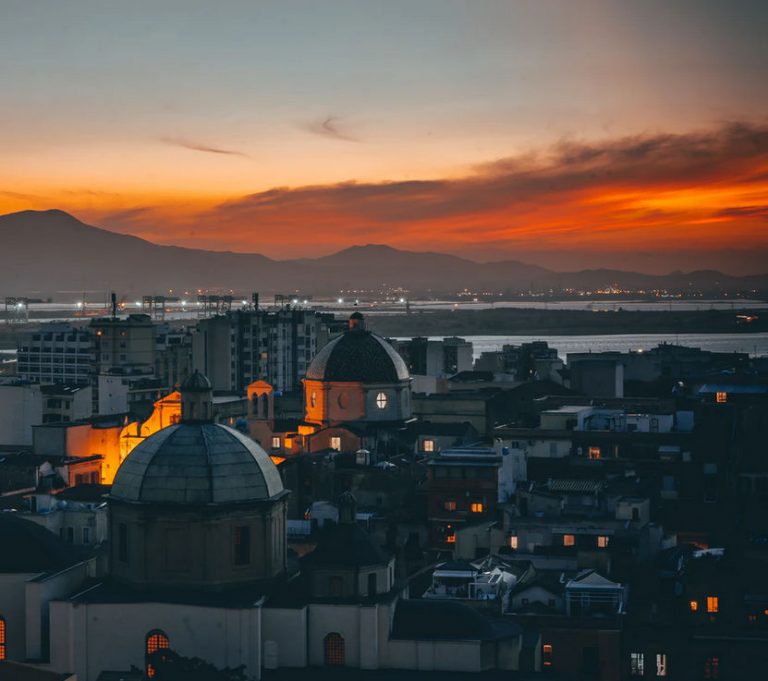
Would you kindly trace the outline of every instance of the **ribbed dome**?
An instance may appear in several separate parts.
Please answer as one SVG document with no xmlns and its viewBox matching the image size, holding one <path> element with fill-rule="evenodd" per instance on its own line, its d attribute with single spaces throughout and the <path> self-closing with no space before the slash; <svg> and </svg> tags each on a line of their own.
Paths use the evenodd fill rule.
<svg viewBox="0 0 768 681">
<path fill-rule="evenodd" d="M 410 376 L 405 362 L 386 340 L 374 333 L 358 328 L 353 328 L 324 346 L 312 361 L 306 375 L 306 379 L 329 381 L 373 383 L 392 383 L 409 380 Z"/>
<path fill-rule="evenodd" d="M 185 392 L 206 392 L 212 390 L 212 385 L 209 379 L 199 371 L 195 370 L 192 374 L 185 379 L 181 386 L 181 390 Z"/>
<path fill-rule="evenodd" d="M 110 495 L 112 499 L 130 502 L 172 504 L 223 504 L 249 502 L 270 499 L 283 492 L 283 486 L 277 469 L 269 457 L 258 444 L 229 427 L 212 423 L 180 423 L 163 429 L 138 445 L 128 456 L 117 471 Z"/>
</svg>

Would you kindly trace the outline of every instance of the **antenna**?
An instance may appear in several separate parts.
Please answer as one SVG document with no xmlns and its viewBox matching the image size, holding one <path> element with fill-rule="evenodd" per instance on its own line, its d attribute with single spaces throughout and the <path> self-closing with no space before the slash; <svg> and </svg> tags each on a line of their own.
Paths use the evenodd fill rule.
<svg viewBox="0 0 768 681">
<path fill-rule="evenodd" d="M 115 291 L 111 292 L 111 303 L 112 315 L 112 319 L 116 319 L 117 313 L 117 301 Z"/>
</svg>

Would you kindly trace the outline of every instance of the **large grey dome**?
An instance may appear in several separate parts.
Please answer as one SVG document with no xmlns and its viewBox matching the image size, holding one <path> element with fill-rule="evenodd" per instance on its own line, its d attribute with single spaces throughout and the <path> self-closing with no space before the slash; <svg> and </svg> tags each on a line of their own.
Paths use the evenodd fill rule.
<svg viewBox="0 0 768 681">
<path fill-rule="evenodd" d="M 367 330 L 356 328 L 348 331 L 324 346 L 312 361 L 306 375 L 306 379 L 328 381 L 374 383 L 393 383 L 410 380 L 410 375 L 404 360 L 385 339 Z"/>
<path fill-rule="evenodd" d="M 272 499 L 283 492 L 283 486 L 277 469 L 269 457 L 258 444 L 229 427 L 212 423 L 180 423 L 163 429 L 140 443 L 128 456 L 117 471 L 110 495 L 115 500 L 144 503 L 179 504 L 223 504 L 248 502 Z"/>
</svg>

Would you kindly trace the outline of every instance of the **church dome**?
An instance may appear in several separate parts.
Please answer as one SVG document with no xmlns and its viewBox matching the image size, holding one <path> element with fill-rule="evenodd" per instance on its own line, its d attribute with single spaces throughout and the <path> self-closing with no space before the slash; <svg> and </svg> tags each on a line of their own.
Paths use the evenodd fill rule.
<svg viewBox="0 0 768 681">
<path fill-rule="evenodd" d="M 325 345 L 315 357 L 307 370 L 306 379 L 335 382 L 392 383 L 409 380 L 410 376 L 406 365 L 402 358 L 387 341 L 378 335 L 365 329 L 362 314 L 354 313 L 350 319 L 350 328 L 344 334 Z"/>
<path fill-rule="evenodd" d="M 113 500 L 137 503 L 182 504 L 228 504 L 270 500 L 284 492 L 279 473 L 270 458 L 257 443 L 229 427 L 209 422 L 183 422 L 160 430 L 139 444 L 122 463 L 115 477 L 110 496 Z"/>
</svg>

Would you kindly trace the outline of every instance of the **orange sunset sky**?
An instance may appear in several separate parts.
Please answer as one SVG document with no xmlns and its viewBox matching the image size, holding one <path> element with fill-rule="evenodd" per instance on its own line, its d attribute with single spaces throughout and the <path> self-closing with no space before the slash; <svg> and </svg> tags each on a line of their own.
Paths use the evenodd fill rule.
<svg viewBox="0 0 768 681">
<path fill-rule="evenodd" d="M 512 258 L 562 269 L 601 266 L 658 271 L 712 267 L 735 273 L 768 271 L 768 3 L 755 1 L 653 0 L 635 3 L 600 0 L 569 1 L 269 2 L 172 0 L 124 3 L 4 1 L 0 13 L 0 213 L 60 207 L 88 223 L 162 243 L 209 249 L 260 252 L 275 258 L 323 255 L 354 244 L 383 243 L 406 249 L 449 252 L 480 260 Z"/>
</svg>

